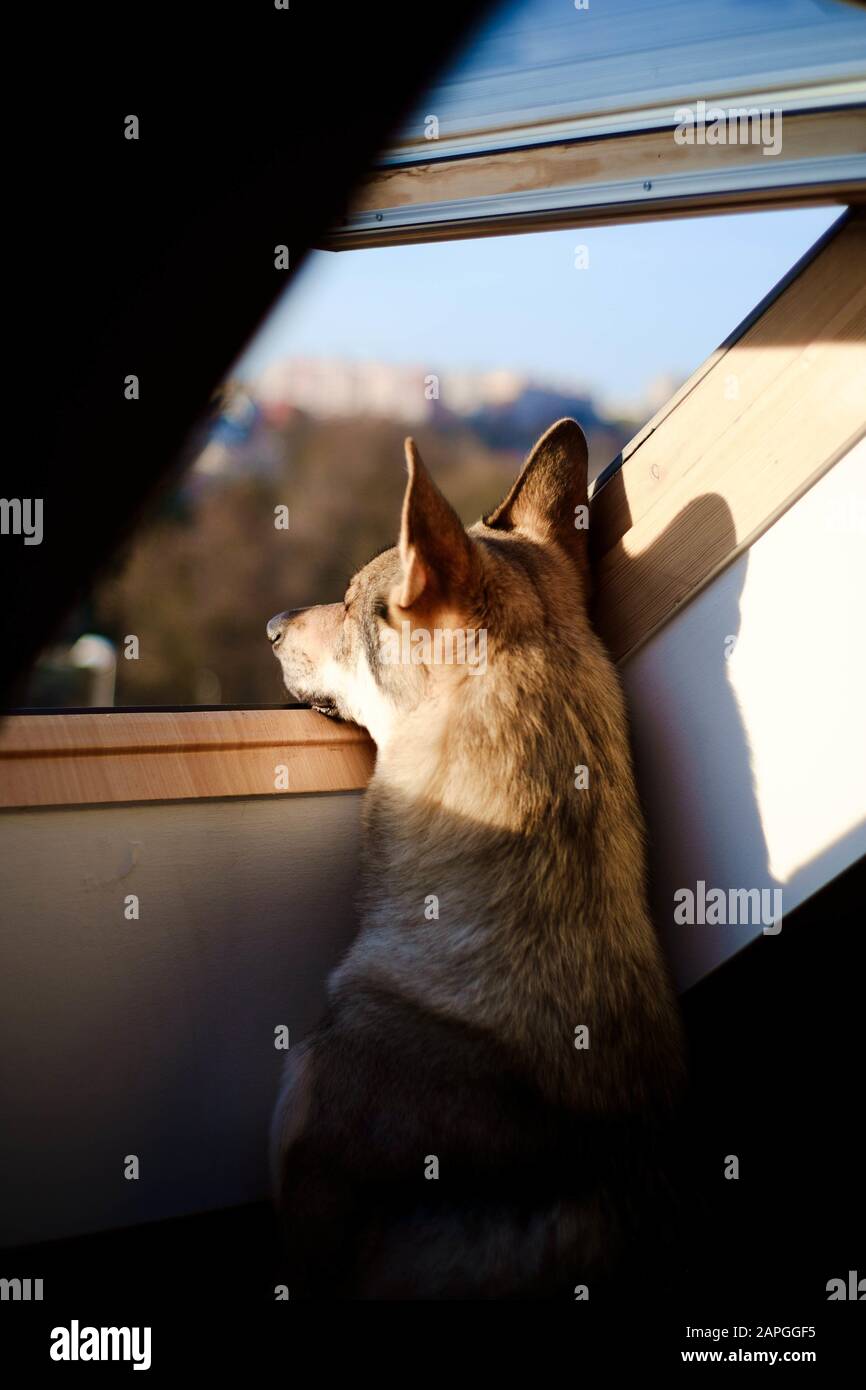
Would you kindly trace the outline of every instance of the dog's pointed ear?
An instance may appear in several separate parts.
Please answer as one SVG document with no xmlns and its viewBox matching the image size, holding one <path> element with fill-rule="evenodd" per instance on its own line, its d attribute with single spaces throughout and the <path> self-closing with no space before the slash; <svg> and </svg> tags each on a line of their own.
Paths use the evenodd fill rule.
<svg viewBox="0 0 866 1390">
<path fill-rule="evenodd" d="M 585 578 L 589 578 L 588 532 L 588 449 L 585 435 L 575 420 L 566 418 L 554 424 L 537 442 L 506 498 L 483 522 L 489 527 L 504 530 L 521 529 L 542 542 L 556 541 L 572 554 Z"/>
<path fill-rule="evenodd" d="M 468 597 L 478 571 L 478 558 L 471 540 L 456 513 L 438 489 L 424 466 L 413 439 L 407 438 L 405 442 L 406 462 L 409 476 L 403 504 L 399 548 L 403 571 L 402 580 L 392 598 L 401 609 L 412 608 L 419 600 L 452 602 Z"/>
</svg>

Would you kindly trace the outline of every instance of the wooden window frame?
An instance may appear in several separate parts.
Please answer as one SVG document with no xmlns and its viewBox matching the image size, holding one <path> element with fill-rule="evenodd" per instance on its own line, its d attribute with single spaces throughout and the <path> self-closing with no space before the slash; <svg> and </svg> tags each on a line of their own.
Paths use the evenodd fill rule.
<svg viewBox="0 0 866 1390">
<path fill-rule="evenodd" d="M 866 433 L 866 288 L 859 267 L 866 264 L 866 214 L 858 209 L 841 218 L 640 432 L 595 485 L 590 502 L 590 533 L 595 553 L 597 625 L 616 661 L 625 660 L 808 489 Z M 365 788 L 375 765 L 375 748 L 364 730 L 331 721 L 307 708 L 288 708 L 9 714 L 0 726 L 0 808 L 16 808 L 355 791 Z"/>
<path fill-rule="evenodd" d="M 836 222 L 765 299 L 627 445 L 615 467 L 601 475 L 590 498 L 591 528 L 599 600 L 595 623 L 616 660 L 625 660 L 683 605 L 739 555 L 864 436 L 866 426 L 866 212 L 857 209 Z"/>
<path fill-rule="evenodd" d="M 671 124 L 655 129 L 523 146 L 516 135 L 508 148 L 379 167 L 358 189 L 344 217 L 326 242 L 327 249 L 339 250 L 439 240 L 515 234 L 558 228 L 817 204 L 849 206 L 866 200 L 866 117 L 861 103 L 805 112 L 784 112 L 784 138 L 779 153 L 767 159 L 760 146 L 749 144 L 677 144 Z"/>
<path fill-rule="evenodd" d="M 376 750 L 364 729 L 327 719 L 309 708 L 289 708 L 148 710 L 9 715 L 0 731 L 0 804 L 3 808 L 99 804 L 352 791 L 365 787 L 373 771 Z"/>
</svg>

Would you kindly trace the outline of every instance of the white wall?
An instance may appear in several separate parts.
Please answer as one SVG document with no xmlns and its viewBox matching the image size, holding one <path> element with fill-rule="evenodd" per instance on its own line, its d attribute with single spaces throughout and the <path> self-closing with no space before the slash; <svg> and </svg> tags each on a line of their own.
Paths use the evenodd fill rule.
<svg viewBox="0 0 866 1390">
<path fill-rule="evenodd" d="M 315 1023 L 323 1001 L 323 982 L 353 934 L 360 793 L 30 811 L 0 817 L 0 901 L 2 905 L 2 979 L 0 995 L 0 1244 L 22 1243 L 259 1199 L 267 1192 L 267 1130 L 283 1054 L 274 1049 L 274 1026 L 288 1024 L 294 1041 Z M 139 1155 L 142 1176 L 135 1182 L 122 1177 L 126 1154 Z M 124 920 L 124 897 L 139 895 L 140 920 Z"/>
<path fill-rule="evenodd" d="M 866 474 L 866 442 L 862 442 L 817 483 L 750 548 L 624 664 L 623 677 L 630 706 L 640 788 L 650 829 L 654 911 L 681 988 L 687 987 L 761 933 L 761 926 L 674 925 L 674 891 L 704 881 L 708 888 L 781 888 L 783 916 L 866 852 Z M 725 656 L 728 637 L 736 639 L 730 659 Z"/>
</svg>

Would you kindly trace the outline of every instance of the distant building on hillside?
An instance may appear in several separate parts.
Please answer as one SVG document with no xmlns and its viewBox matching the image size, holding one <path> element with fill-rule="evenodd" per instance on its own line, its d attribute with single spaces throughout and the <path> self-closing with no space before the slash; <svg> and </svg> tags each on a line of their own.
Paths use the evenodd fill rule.
<svg viewBox="0 0 866 1390">
<path fill-rule="evenodd" d="M 542 381 L 512 370 L 435 372 L 419 366 L 329 359 L 290 358 L 271 363 L 256 381 L 226 384 L 224 405 L 209 429 L 194 470 L 199 479 L 231 472 L 276 473 L 284 462 L 294 419 L 306 417 L 322 420 L 365 417 L 387 420 L 410 428 L 425 425 L 442 430 L 468 427 L 491 449 L 525 452 L 549 425 L 565 415 L 577 418 L 590 438 L 595 466 L 615 455 L 631 431 L 654 413 L 659 399 L 667 399 L 676 383 L 669 377 L 657 379 L 644 402 L 603 401 L 572 381 Z"/>
</svg>

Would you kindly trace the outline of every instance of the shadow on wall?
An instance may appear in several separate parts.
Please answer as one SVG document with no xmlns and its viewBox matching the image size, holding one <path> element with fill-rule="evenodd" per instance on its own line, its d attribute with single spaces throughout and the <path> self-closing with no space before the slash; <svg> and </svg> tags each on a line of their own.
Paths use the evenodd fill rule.
<svg viewBox="0 0 866 1390">
<path fill-rule="evenodd" d="M 740 632 L 742 595 L 748 567 L 747 551 L 728 567 L 725 583 L 713 585 L 714 601 L 684 641 L 665 644 L 664 654 L 644 648 L 632 670 L 632 656 L 622 663 L 621 672 L 629 705 L 636 774 L 649 834 L 650 897 L 656 923 L 679 985 L 690 983 L 752 940 L 771 920 L 781 902 L 782 885 L 772 872 L 756 789 L 751 744 L 727 665 Z M 705 494 L 691 501 L 644 552 L 630 556 L 622 539 L 604 556 L 605 566 L 618 566 L 618 593 L 670 603 L 688 592 L 698 566 L 722 565 L 737 543 L 735 523 L 727 502 L 718 494 Z M 760 907 L 760 922 L 729 922 L 730 890 L 757 890 L 762 896 L 750 904 L 750 917 Z M 616 512 L 623 511 L 625 536 L 632 522 L 621 472 L 607 483 Z M 725 916 L 717 924 L 700 888 L 725 892 Z M 693 899 L 673 898 L 679 889 L 690 891 Z M 694 920 L 675 921 L 675 909 Z M 737 870 L 737 881 L 729 881 L 733 865 Z"/>
</svg>

